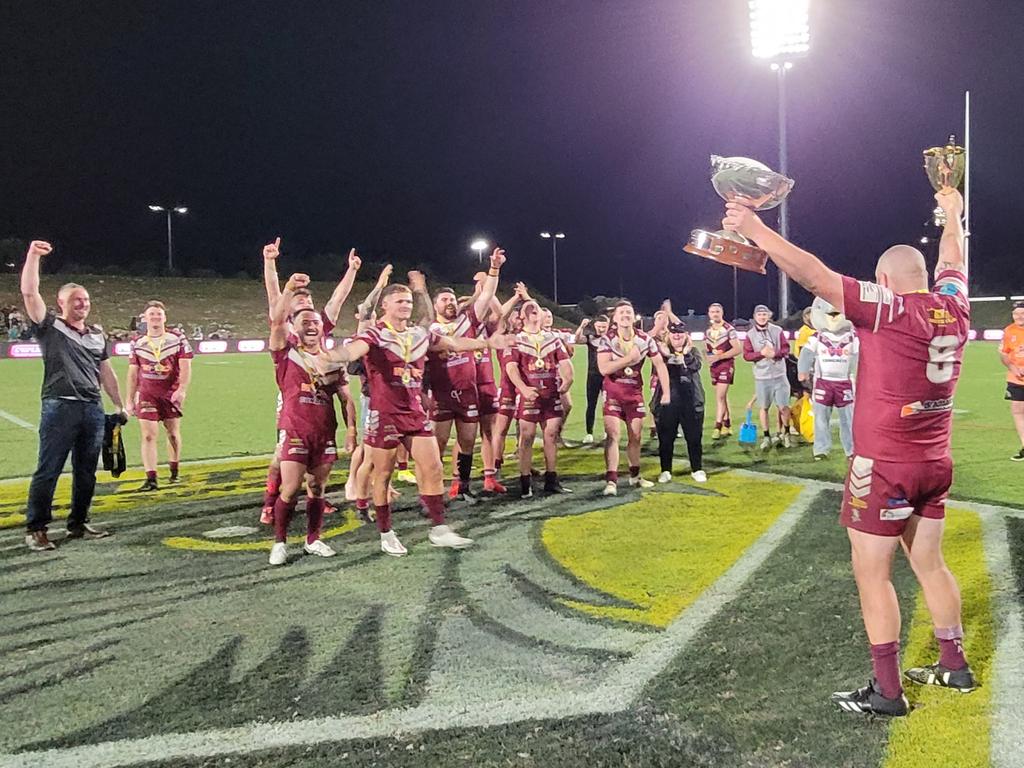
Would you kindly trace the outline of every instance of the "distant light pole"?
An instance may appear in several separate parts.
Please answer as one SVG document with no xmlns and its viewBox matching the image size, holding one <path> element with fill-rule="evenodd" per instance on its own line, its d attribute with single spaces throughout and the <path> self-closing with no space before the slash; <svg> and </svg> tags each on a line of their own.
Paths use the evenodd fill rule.
<svg viewBox="0 0 1024 768">
<path fill-rule="evenodd" d="M 173 249 L 172 226 L 172 213 L 183 215 L 188 212 L 188 208 L 184 206 L 172 206 L 148 205 L 149 209 L 153 212 L 165 212 L 167 225 L 167 248 L 168 252 L 167 261 L 168 272 L 173 271 Z"/>
<path fill-rule="evenodd" d="M 792 58 L 808 54 L 810 39 L 809 16 L 810 0 L 748 0 L 751 47 L 752 54 L 755 58 L 771 60 L 770 68 L 777 73 L 778 93 L 779 173 L 788 176 L 788 166 L 786 128 L 786 74 L 793 66 Z M 789 285 L 788 276 L 780 270 L 779 275 L 779 317 L 783 319 L 789 315 Z M 780 234 L 785 238 L 789 238 L 788 215 L 788 201 L 785 197 L 779 207 L 779 222 Z"/>
<path fill-rule="evenodd" d="M 484 251 L 488 248 L 489 242 L 481 238 L 479 238 L 470 243 L 470 248 L 476 252 L 478 257 L 478 263 L 482 264 L 482 258 Z"/>
<path fill-rule="evenodd" d="M 556 306 L 559 304 L 558 295 L 557 250 L 557 241 L 561 239 L 565 239 L 566 235 L 561 232 L 553 233 L 545 231 L 540 233 L 540 237 L 544 239 L 550 239 L 552 244 L 553 270 L 553 299 Z"/>
</svg>

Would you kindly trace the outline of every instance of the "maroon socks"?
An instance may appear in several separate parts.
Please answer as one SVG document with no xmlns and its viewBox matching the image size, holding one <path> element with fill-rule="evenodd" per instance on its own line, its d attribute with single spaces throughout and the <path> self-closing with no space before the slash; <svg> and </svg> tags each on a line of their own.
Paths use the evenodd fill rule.
<svg viewBox="0 0 1024 768">
<path fill-rule="evenodd" d="M 966 667 L 967 663 L 963 649 L 963 630 L 961 626 L 946 628 L 935 628 L 934 632 L 939 644 L 940 656 L 939 664 L 951 670 L 958 670 Z"/>
<path fill-rule="evenodd" d="M 887 643 L 871 645 L 871 653 L 873 669 L 881 694 L 885 697 L 891 699 L 898 698 L 902 693 L 899 651 L 900 645 L 898 640 Z"/>
</svg>

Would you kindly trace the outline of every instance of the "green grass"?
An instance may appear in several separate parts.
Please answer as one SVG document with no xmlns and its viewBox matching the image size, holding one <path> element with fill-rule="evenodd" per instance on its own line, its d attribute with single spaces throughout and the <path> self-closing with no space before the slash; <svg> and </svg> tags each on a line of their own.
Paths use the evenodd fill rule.
<svg viewBox="0 0 1024 768">
<path fill-rule="evenodd" d="M 185 460 L 271 452 L 275 433 L 274 410 L 276 391 L 269 355 L 263 354 L 197 355 L 194 365 L 194 383 L 186 405 L 184 426 Z M 1016 438 L 1003 396 L 1003 372 L 993 343 L 972 343 L 967 349 L 955 405 L 953 449 L 956 465 L 954 497 L 1024 507 L 1024 467 L 1007 461 L 1016 448 Z M 840 450 L 834 450 L 832 461 L 812 463 L 809 446 L 764 455 L 740 447 L 735 440 L 714 444 L 710 440 L 713 412 L 706 417 L 706 462 L 840 482 L 846 469 Z M 0 363 L 0 409 L 30 423 L 38 423 L 41 362 L 5 360 Z M 0 477 L 23 476 L 34 470 L 37 435 L 0 417 L 0 440 L 6 448 L 0 455 Z M 573 439 L 583 437 L 585 356 L 582 351 L 575 356 L 577 375 L 573 390 L 574 408 L 565 433 Z M 742 409 L 754 390 L 749 365 L 739 364 L 736 385 L 730 390 L 735 423 L 742 419 Z M 133 421 L 126 430 L 130 465 L 137 462 L 138 426 Z M 114 363 L 123 383 L 126 361 L 120 357 Z M 600 461 L 587 461 L 598 473 Z M 597 432 L 601 433 L 599 412 Z"/>
</svg>

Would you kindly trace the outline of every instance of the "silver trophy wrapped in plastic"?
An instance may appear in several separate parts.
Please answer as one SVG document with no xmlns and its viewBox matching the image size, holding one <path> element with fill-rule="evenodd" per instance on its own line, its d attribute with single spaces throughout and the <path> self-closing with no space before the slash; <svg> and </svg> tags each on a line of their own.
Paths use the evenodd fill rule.
<svg viewBox="0 0 1024 768">
<path fill-rule="evenodd" d="M 712 175 L 711 180 L 716 193 L 725 201 L 739 203 L 758 211 L 768 210 L 780 204 L 793 188 L 795 181 L 777 173 L 758 161 L 742 157 L 723 157 L 711 155 Z M 722 230 L 718 231 L 696 229 L 691 232 L 689 242 L 683 247 L 684 251 L 742 269 L 766 274 L 767 254 L 737 233 Z"/>
<path fill-rule="evenodd" d="M 942 193 L 947 193 L 960 186 L 964 176 L 966 167 L 966 153 L 964 148 L 956 145 L 955 135 L 950 134 L 946 146 L 933 147 L 923 151 L 924 167 L 929 180 L 936 191 Z M 943 227 L 946 222 L 945 212 L 938 206 L 933 209 L 933 220 L 936 226 Z"/>
</svg>

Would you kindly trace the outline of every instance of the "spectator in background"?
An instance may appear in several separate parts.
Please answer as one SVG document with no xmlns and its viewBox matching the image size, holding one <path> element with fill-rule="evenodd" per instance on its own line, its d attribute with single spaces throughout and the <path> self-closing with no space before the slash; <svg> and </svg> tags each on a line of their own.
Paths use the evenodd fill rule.
<svg viewBox="0 0 1024 768">
<path fill-rule="evenodd" d="M 1012 322 L 1004 331 L 1000 353 L 1000 358 L 1004 366 L 1008 368 L 1005 399 L 1010 401 L 1011 412 L 1021 444 L 1021 450 L 1010 458 L 1016 462 L 1024 462 L 1024 301 L 1018 301 L 1013 305 Z"/>
<path fill-rule="evenodd" d="M 789 344 L 781 327 L 771 322 L 772 312 L 766 305 L 761 304 L 755 307 L 752 325 L 744 342 L 744 359 L 754 364 L 754 376 L 761 423 L 764 434 L 761 444 L 761 450 L 769 450 L 773 444 L 788 448 L 792 445 L 786 426 L 790 418 L 790 389 L 785 362 L 789 352 Z M 778 408 L 780 429 L 773 442 L 770 430 L 770 409 L 773 405 Z"/>
</svg>

